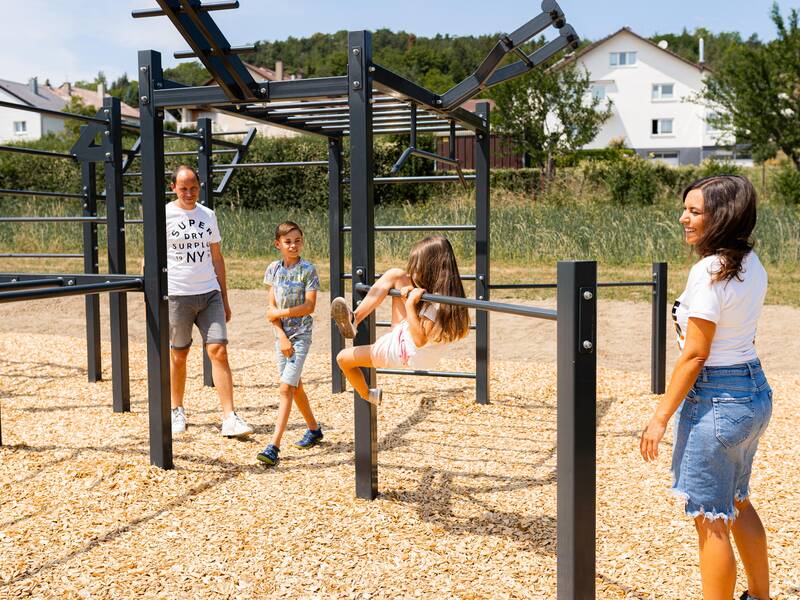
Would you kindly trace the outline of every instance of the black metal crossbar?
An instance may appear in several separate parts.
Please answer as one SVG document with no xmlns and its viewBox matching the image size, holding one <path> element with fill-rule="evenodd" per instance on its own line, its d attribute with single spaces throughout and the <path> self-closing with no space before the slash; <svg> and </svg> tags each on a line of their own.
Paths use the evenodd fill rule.
<svg viewBox="0 0 800 600">
<path fill-rule="evenodd" d="M 377 326 L 375 327 L 382 327 L 384 328 L 391 327 L 394 325 L 389 321 L 376 321 L 375 325 Z M 475 330 L 476 326 L 472 323 L 469 327 L 470 330 Z"/>
<path fill-rule="evenodd" d="M 19 289 L 31 289 L 56 286 L 61 286 L 65 285 L 66 281 L 63 277 L 54 277 L 54 278 L 23 280 L 12 280 L 8 282 L 0 282 L 0 291 L 5 291 Z"/>
<path fill-rule="evenodd" d="M 373 178 L 373 183 L 378 184 L 394 184 L 417 183 L 442 183 L 463 181 L 458 175 L 434 175 L 432 176 L 407 176 L 385 177 L 377 177 Z M 472 174 L 464 174 L 463 180 L 475 180 L 476 175 Z"/>
<path fill-rule="evenodd" d="M 0 195 L 10 195 L 52 197 L 69 198 L 84 198 L 84 195 L 79 193 L 59 192 L 30 190 L 8 189 L 0 189 Z"/>
<path fill-rule="evenodd" d="M 0 145 L 0 151 L 28 154 L 30 155 L 51 157 L 58 158 L 75 159 L 75 154 L 57 152 L 17 146 L 10 146 Z"/>
<path fill-rule="evenodd" d="M 456 225 L 448 224 L 440 225 L 433 224 L 429 225 L 376 225 L 374 228 L 375 231 L 399 232 L 410 231 L 474 231 L 477 227 L 473 224 L 454 224 Z M 352 227 L 348 225 L 342 227 L 342 232 L 348 232 L 352 231 Z"/>
<path fill-rule="evenodd" d="M 110 292 L 130 292 L 143 290 L 143 279 L 135 279 L 123 280 L 77 285 L 28 290 L 21 290 L 6 292 L 0 292 L 0 303 L 70 296 L 82 296 Z"/>
<path fill-rule="evenodd" d="M 472 372 L 452 372 L 444 371 L 414 370 L 390 369 L 380 368 L 375 370 L 378 374 L 397 375 L 405 375 L 431 377 L 453 378 L 476 379 L 476 373 Z"/>
<path fill-rule="evenodd" d="M 0 257 L 5 258 L 56 258 L 79 259 L 83 259 L 85 255 L 77 253 L 0 253 Z"/>
<path fill-rule="evenodd" d="M 73 216 L 62 217 L 50 216 L 44 216 L 42 217 L 0 217 L 0 223 L 48 222 L 71 222 L 90 223 L 105 224 L 106 220 L 105 217 L 95 217 Z"/>
<path fill-rule="evenodd" d="M 557 320 L 557 310 L 533 307 L 529 307 L 496 302 L 430 294 L 426 293 L 422 295 L 421 299 L 428 302 L 458 306 L 482 311 L 503 313 L 548 320 Z M 371 286 L 365 284 L 357 283 L 355 286 L 356 290 L 362 292 L 368 292 Z M 393 289 L 389 291 L 389 295 L 400 297 L 402 293 L 398 290 Z"/>
<path fill-rule="evenodd" d="M 206 2 L 199 6 L 198 10 L 205 12 L 238 8 L 239 4 L 238 0 L 229 0 L 231 1 L 210 2 Z M 165 14 L 161 9 L 141 9 L 139 10 L 133 10 L 130 15 L 134 18 L 146 18 L 151 17 L 164 16 Z"/>
<path fill-rule="evenodd" d="M 328 166 L 328 160 L 321 161 L 297 161 L 275 162 L 245 163 L 229 164 L 216 166 L 212 169 L 215 171 L 226 171 L 233 168 L 270 168 L 312 166 Z"/>
<path fill-rule="evenodd" d="M 510 284 L 490 284 L 490 289 L 555 289 L 558 285 L 555 283 L 514 283 Z M 652 287 L 657 284 L 653 281 L 638 281 L 626 282 L 598 282 L 596 287 L 632 287 L 639 286 Z"/>
<path fill-rule="evenodd" d="M 82 121 L 90 123 L 97 123 L 107 125 L 108 121 L 100 118 L 89 116 L 65 112 L 41 108 L 33 106 L 4 101 L 0 101 L 0 107 L 8 108 L 42 114 L 53 116 L 63 119 L 68 118 Z"/>
</svg>

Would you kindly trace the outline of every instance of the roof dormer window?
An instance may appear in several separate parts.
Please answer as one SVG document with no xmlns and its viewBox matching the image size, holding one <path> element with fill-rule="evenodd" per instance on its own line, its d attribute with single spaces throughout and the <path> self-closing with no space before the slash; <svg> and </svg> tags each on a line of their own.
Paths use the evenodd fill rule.
<svg viewBox="0 0 800 600">
<path fill-rule="evenodd" d="M 636 52 L 611 52 L 609 56 L 610 56 L 610 66 L 634 66 L 636 63 Z"/>
</svg>

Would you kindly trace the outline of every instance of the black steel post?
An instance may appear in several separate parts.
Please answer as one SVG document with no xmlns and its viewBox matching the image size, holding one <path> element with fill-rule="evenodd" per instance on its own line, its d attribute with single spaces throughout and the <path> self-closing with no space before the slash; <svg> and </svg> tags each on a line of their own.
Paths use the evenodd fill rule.
<svg viewBox="0 0 800 600">
<path fill-rule="evenodd" d="M 145 266 L 144 270 L 147 337 L 148 387 L 150 442 L 150 463 L 165 468 L 173 468 L 171 428 L 169 352 L 169 323 L 167 295 L 165 193 L 164 170 L 163 111 L 156 108 L 155 95 L 157 87 L 161 88 L 163 76 L 160 53 L 151 50 L 138 52 L 141 138 L 142 202 Z"/>
<path fill-rule="evenodd" d="M 652 316 L 651 355 L 651 394 L 664 394 L 666 387 L 666 359 L 667 295 L 668 264 L 664 262 L 653 262 Z"/>
<path fill-rule="evenodd" d="M 345 288 L 342 277 L 344 258 L 342 185 L 342 175 L 343 167 L 341 138 L 329 138 L 328 145 L 328 178 L 329 200 L 328 208 L 329 220 L 329 254 L 330 298 L 343 297 Z M 344 339 L 335 324 L 331 321 L 331 367 L 332 393 L 343 393 L 346 389 L 345 379 L 336 361 L 337 354 L 345 347 Z"/>
<path fill-rule="evenodd" d="M 560 261 L 557 268 L 557 540 L 557 562 L 558 600 L 591 600 L 595 599 L 596 487 L 596 318 L 597 270 L 596 263 L 591 261 L 566 262 Z"/>
<path fill-rule="evenodd" d="M 104 99 L 103 112 L 110 122 L 106 131 L 109 139 L 110 153 L 107 153 L 104 165 L 105 175 L 105 189 L 107 220 L 107 235 L 109 274 L 126 274 L 125 208 L 124 201 L 121 108 L 120 98 L 111 97 Z M 130 412 L 129 353 L 128 338 L 127 293 L 109 294 L 109 308 L 112 373 L 112 395 L 114 412 Z"/>
<path fill-rule="evenodd" d="M 99 296 L 85 296 L 86 331 L 87 347 L 87 369 L 88 381 L 93 382 L 102 380 L 100 319 Z M 81 173 L 83 197 L 83 217 L 97 217 L 96 164 L 85 159 L 81 163 Z M 87 222 L 83 223 L 83 241 L 84 273 L 99 273 L 97 222 Z"/>
<path fill-rule="evenodd" d="M 475 186 L 476 202 L 475 206 L 476 290 L 476 299 L 481 300 L 490 300 L 490 165 L 489 104 L 484 101 L 476 105 L 476 113 L 487 122 L 485 130 L 476 132 L 475 147 L 475 163 L 476 173 Z M 490 332 L 490 312 L 476 311 L 476 403 L 488 405 L 490 396 L 489 372 Z"/>
<path fill-rule="evenodd" d="M 197 131 L 202 139 L 198 148 L 198 165 L 197 169 L 200 187 L 199 203 L 212 210 L 214 209 L 213 162 L 213 151 L 212 122 L 210 118 L 206 117 L 197 120 Z M 203 358 L 203 378 L 205 386 L 214 387 L 211 362 L 204 343 L 202 348 Z"/>
<path fill-rule="evenodd" d="M 355 306 L 365 294 L 356 289 L 356 283 L 372 284 L 374 275 L 374 210 L 372 108 L 370 101 L 372 87 L 369 74 L 372 58 L 371 33 L 366 31 L 352 31 L 348 37 L 348 75 L 350 130 L 350 171 L 352 247 L 353 300 Z M 377 495 L 377 407 L 361 398 L 354 391 L 354 405 L 356 494 L 358 498 L 374 499 Z M 372 315 L 359 324 L 358 331 L 354 341 L 355 345 L 373 344 L 375 337 L 375 319 Z M 370 388 L 375 386 L 376 374 L 374 369 L 363 369 Z"/>
</svg>

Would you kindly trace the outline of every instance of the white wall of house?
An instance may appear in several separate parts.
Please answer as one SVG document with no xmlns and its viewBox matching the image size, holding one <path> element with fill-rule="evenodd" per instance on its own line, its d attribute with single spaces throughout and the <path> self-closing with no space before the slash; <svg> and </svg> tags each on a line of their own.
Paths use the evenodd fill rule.
<svg viewBox="0 0 800 600">
<path fill-rule="evenodd" d="M 603 126 L 597 137 L 585 149 L 606 148 L 612 140 L 624 139 L 626 145 L 646 157 L 660 159 L 671 164 L 697 163 L 714 151 L 713 147 L 718 145 L 718 133 L 710 130 L 706 123 L 706 108 L 695 98 L 703 90 L 705 71 L 684 61 L 625 30 L 578 57 L 577 64 L 587 70 L 593 83 L 593 94 L 613 102 L 613 115 Z"/>
<path fill-rule="evenodd" d="M 0 142 L 28 141 L 37 140 L 45 133 L 62 131 L 64 127 L 64 121 L 55 117 L 44 116 L 38 113 L 8 108 L 0 107 Z M 20 103 L 19 98 L 0 90 L 0 100 L 15 103 Z"/>
</svg>

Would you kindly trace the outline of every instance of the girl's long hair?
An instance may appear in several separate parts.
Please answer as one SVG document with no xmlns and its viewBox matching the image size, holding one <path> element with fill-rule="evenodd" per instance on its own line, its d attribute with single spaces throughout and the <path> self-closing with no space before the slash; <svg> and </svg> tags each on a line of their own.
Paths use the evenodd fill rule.
<svg viewBox="0 0 800 600">
<path fill-rule="evenodd" d="M 712 281 L 729 281 L 735 277 L 741 279 L 742 265 L 744 259 L 754 246 L 754 241 L 751 235 L 756 223 L 756 192 L 751 182 L 746 177 L 735 175 L 723 175 L 704 178 L 691 183 L 683 192 L 683 201 L 691 190 L 700 190 L 703 196 L 703 215 L 704 231 L 694 249 L 702 257 L 717 255 L 721 264 L 719 270 L 712 274 Z"/>
<path fill-rule="evenodd" d="M 428 293 L 463 298 L 465 295 L 456 259 L 451 245 L 447 238 L 440 236 L 427 236 L 412 248 L 406 269 L 416 287 L 424 288 Z M 440 304 L 432 334 L 433 341 L 447 343 L 455 341 L 466 336 L 469 330 L 469 316 L 467 308 L 444 304 Z"/>
</svg>

